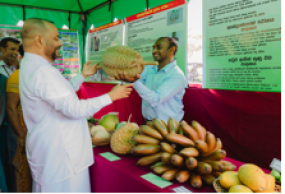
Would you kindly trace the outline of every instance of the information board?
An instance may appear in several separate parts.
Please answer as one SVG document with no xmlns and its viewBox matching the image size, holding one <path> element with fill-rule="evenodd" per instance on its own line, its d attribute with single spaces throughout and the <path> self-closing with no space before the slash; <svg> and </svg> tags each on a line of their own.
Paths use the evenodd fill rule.
<svg viewBox="0 0 285 194">
<path fill-rule="evenodd" d="M 203 54 L 204 70 L 203 74 L 205 77 L 203 87 L 208 88 L 234 90 L 281 92 L 281 0 L 212 0 L 203 0 L 203 46 L 204 50 Z"/>
<path fill-rule="evenodd" d="M 87 39 L 87 61 L 91 61 L 91 64 L 96 64 L 97 62 L 101 63 L 101 57 L 102 55 L 109 47 L 114 46 L 123 45 L 123 30 L 124 25 L 122 20 L 118 20 L 120 21 L 113 22 L 97 28 L 95 28 L 89 31 Z M 90 76 L 87 78 L 87 82 L 118 82 L 111 78 L 100 69 L 94 75 Z"/>
<path fill-rule="evenodd" d="M 178 51 L 175 57 L 177 64 L 184 73 L 187 80 L 187 62 L 187 5 L 185 0 L 178 0 L 150 9 L 138 14 L 126 18 L 126 27 L 125 44 L 131 48 L 137 51 L 143 56 L 144 60 L 154 60 L 152 56 L 152 47 L 158 38 L 163 37 L 173 37 L 177 41 L 178 45 Z"/>
</svg>

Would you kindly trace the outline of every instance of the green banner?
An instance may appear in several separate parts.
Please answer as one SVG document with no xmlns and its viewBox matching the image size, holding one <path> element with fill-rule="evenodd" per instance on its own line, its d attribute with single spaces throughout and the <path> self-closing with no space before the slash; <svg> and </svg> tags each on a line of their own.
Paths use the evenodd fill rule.
<svg viewBox="0 0 285 194">
<path fill-rule="evenodd" d="M 227 0 L 228 1 L 220 0 L 203 0 L 203 46 L 204 80 L 203 87 L 208 88 L 232 90 L 256 91 L 275 92 L 281 92 L 281 0 Z"/>
</svg>

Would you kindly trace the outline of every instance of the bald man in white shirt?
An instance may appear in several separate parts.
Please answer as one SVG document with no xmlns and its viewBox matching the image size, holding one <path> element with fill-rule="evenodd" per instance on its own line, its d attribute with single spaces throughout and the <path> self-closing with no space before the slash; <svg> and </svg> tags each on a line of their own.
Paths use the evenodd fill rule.
<svg viewBox="0 0 285 194">
<path fill-rule="evenodd" d="M 51 66 L 51 62 L 55 59 L 62 44 L 60 40 L 58 31 L 54 24 L 48 21 L 36 18 L 32 18 L 25 21 L 21 34 L 22 36 L 25 55 L 21 63 L 19 84 L 24 119 L 28 129 L 26 144 L 27 157 L 32 172 L 33 182 L 33 192 L 90 192 L 90 184 L 88 167 L 94 163 L 90 134 L 87 123 L 86 117 L 91 116 L 102 108 L 112 103 L 112 101 L 128 97 L 131 91 L 132 84 L 114 87 L 110 92 L 99 97 L 86 100 L 79 100 L 75 93 L 79 88 L 86 77 L 96 73 L 98 63 L 94 65 L 85 64 L 82 73 L 70 80 L 69 83 L 65 80 L 58 70 Z"/>
</svg>

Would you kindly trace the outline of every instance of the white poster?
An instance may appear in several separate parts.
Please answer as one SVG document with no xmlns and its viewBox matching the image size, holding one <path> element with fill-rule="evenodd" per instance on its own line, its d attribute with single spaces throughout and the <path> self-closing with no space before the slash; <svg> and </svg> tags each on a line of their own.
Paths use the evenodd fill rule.
<svg viewBox="0 0 285 194">
<path fill-rule="evenodd" d="M 177 0 L 148 10 L 130 17 L 126 18 L 126 30 L 125 41 L 126 45 L 133 49 L 137 51 L 142 55 L 144 60 L 154 60 L 152 56 L 152 47 L 156 40 L 161 37 L 173 37 L 177 41 L 178 45 L 178 51 L 176 54 L 175 59 L 178 65 L 184 73 L 187 81 L 187 62 L 187 5 L 185 4 L 185 0 Z"/>
<path fill-rule="evenodd" d="M 203 0 L 203 43 L 204 79 L 203 87 L 208 88 L 234 90 L 256 91 L 277 92 L 281 92 L 281 0 Z"/>
<path fill-rule="evenodd" d="M 88 34 L 87 41 L 87 61 L 91 60 L 91 64 L 96 64 L 97 62 L 101 63 L 101 58 L 102 54 L 106 51 L 106 49 L 112 46 L 124 45 L 123 44 L 123 22 L 124 21 L 120 20 L 115 22 L 90 30 Z M 87 80 L 89 82 L 110 82 L 114 81 L 100 69 L 97 73 L 92 76 L 89 76 Z"/>
</svg>

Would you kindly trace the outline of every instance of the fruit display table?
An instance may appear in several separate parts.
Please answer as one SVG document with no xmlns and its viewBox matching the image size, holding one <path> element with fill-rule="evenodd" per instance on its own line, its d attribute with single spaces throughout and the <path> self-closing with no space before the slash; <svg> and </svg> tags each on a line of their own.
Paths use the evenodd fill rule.
<svg viewBox="0 0 285 194">
<path fill-rule="evenodd" d="M 190 186 L 188 182 L 181 184 L 175 181 L 171 181 L 173 184 L 166 187 L 162 189 L 155 185 L 142 178 L 141 176 L 150 173 L 156 174 L 152 172 L 149 166 L 136 166 L 136 162 L 138 161 L 140 157 L 136 157 L 131 155 L 123 156 L 113 153 L 109 145 L 108 146 L 98 147 L 94 147 L 93 150 L 95 162 L 90 168 L 91 186 L 91 191 L 104 193 L 105 192 L 141 192 L 139 193 L 148 192 L 161 192 L 165 193 L 170 192 L 176 192 L 172 190 L 178 187 L 183 186 L 192 192 L 215 192 L 213 186 L 208 186 L 204 184 L 200 189 L 194 189 Z M 99 155 L 106 152 L 110 152 L 119 157 L 120 157 L 120 160 L 112 161 L 112 162 Z M 230 158 L 225 158 L 225 160 L 229 161 L 236 165 L 238 169 L 243 163 Z M 271 171 L 263 169 L 267 174 Z"/>
</svg>

